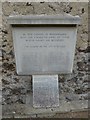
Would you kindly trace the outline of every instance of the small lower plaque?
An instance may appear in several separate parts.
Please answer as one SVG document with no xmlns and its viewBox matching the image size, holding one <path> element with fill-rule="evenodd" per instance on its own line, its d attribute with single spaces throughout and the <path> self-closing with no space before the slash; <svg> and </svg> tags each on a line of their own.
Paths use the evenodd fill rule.
<svg viewBox="0 0 90 120">
<path fill-rule="evenodd" d="M 33 75 L 33 107 L 37 108 L 42 107 L 55 107 L 59 106 L 59 96 L 58 81 L 58 75 Z"/>
</svg>

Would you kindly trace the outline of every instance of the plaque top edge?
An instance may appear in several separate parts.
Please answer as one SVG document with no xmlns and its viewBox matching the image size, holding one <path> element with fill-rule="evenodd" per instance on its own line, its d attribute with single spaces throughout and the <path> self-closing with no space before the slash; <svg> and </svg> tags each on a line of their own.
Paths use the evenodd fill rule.
<svg viewBox="0 0 90 120">
<path fill-rule="evenodd" d="M 51 24 L 80 24 L 81 18 L 78 16 L 73 16 L 69 14 L 64 14 L 66 13 L 62 14 L 50 15 L 42 14 L 44 15 L 31 15 L 33 14 L 29 15 L 11 15 L 8 17 L 7 18 L 9 24 L 48 24 L 46 23 Z"/>
</svg>

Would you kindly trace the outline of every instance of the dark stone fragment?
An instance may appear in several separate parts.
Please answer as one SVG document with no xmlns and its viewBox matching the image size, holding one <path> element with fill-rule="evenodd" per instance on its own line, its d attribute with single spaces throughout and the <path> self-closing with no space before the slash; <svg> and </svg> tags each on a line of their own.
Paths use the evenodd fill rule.
<svg viewBox="0 0 90 120">
<path fill-rule="evenodd" d="M 4 42 L 7 42 L 7 40 L 4 40 Z"/>
<path fill-rule="evenodd" d="M 65 77 L 63 76 L 59 76 L 58 80 L 59 78 L 59 82 L 63 82 L 61 83 L 65 82 Z"/>
<path fill-rule="evenodd" d="M 12 78 L 17 82 L 19 82 L 19 79 L 17 78 Z"/>
<path fill-rule="evenodd" d="M 9 55 L 13 56 L 11 57 L 14 58 L 14 53 L 12 49 L 9 53 Z"/>
<path fill-rule="evenodd" d="M 53 6 L 49 5 L 48 6 L 54 11 L 56 11 Z"/>
<path fill-rule="evenodd" d="M 20 95 L 19 98 L 18 102 L 24 104 L 26 103 L 26 95 Z"/>
<path fill-rule="evenodd" d="M 7 76 L 11 76 L 13 74 L 9 73 L 8 72 Z"/>
<path fill-rule="evenodd" d="M 9 61 L 9 58 L 6 58 L 7 61 Z"/>
<path fill-rule="evenodd" d="M 70 7 L 70 10 L 72 10 L 72 7 Z"/>
<path fill-rule="evenodd" d="M 82 13 L 86 12 L 85 11 L 83 7 L 82 9 Z"/>
<path fill-rule="evenodd" d="M 19 89 L 21 88 L 16 88 L 12 89 L 11 93 L 12 91 L 12 94 L 19 95 L 21 90 Z"/>
<path fill-rule="evenodd" d="M 86 60 L 85 62 L 84 60 L 84 64 L 87 64 Z"/>
<path fill-rule="evenodd" d="M 80 77 L 84 76 L 84 73 L 78 72 L 78 76 Z"/>
<path fill-rule="evenodd" d="M 26 89 L 21 87 L 17 88 L 17 87 L 13 89 L 12 90 L 12 94 L 17 94 L 15 95 L 24 94 L 26 93 Z"/>
<path fill-rule="evenodd" d="M 6 47 L 6 45 L 2 45 L 2 47 Z"/>
<path fill-rule="evenodd" d="M 83 92 L 83 90 L 81 89 L 76 89 L 75 92 L 77 94 L 82 94 Z"/>
<path fill-rule="evenodd" d="M 7 80 L 3 79 L 2 78 L 2 83 L 5 84 L 9 84 L 9 82 Z"/>
<path fill-rule="evenodd" d="M 32 4 L 28 2 L 27 1 L 26 6 L 32 6 Z"/>
<path fill-rule="evenodd" d="M 86 71 L 87 66 L 86 65 L 84 62 L 77 62 L 78 70 L 81 71 Z"/>
<path fill-rule="evenodd" d="M 41 4 L 45 2 L 43 1 L 39 3 L 41 3 Z"/>
<path fill-rule="evenodd" d="M 66 13 L 69 13 L 71 11 L 66 11 Z"/>
<path fill-rule="evenodd" d="M 78 67 L 82 68 L 81 67 L 83 66 L 83 62 L 77 62 Z"/>
<path fill-rule="evenodd" d="M 23 104 L 25 104 L 25 102 L 21 99 L 20 99 L 16 102 Z"/>
<path fill-rule="evenodd" d="M 90 46 L 88 46 L 85 52 L 90 52 Z"/>
<path fill-rule="evenodd" d="M 68 10 L 67 7 L 64 11 L 64 12 L 69 13 L 71 12 L 72 8 L 73 7 L 68 6 Z"/>
<path fill-rule="evenodd" d="M 79 89 L 75 89 L 75 93 L 77 94 L 81 94 L 86 93 L 90 91 L 90 88 L 77 88 Z"/>
<path fill-rule="evenodd" d="M 73 101 L 68 97 L 66 97 L 67 102 L 68 101 Z"/>
<path fill-rule="evenodd" d="M 87 53 L 90 52 L 90 46 L 89 46 L 84 50 L 80 50 L 82 49 L 78 48 L 78 51 L 81 52 Z"/>
<path fill-rule="evenodd" d="M 88 79 L 86 79 L 82 82 L 84 83 L 87 82 L 85 83 L 89 82 L 90 82 L 90 81 L 89 77 Z"/>
<path fill-rule="evenodd" d="M 6 51 L 2 49 L 1 52 L 2 50 L 2 58 L 5 54 L 6 56 Z"/>
<path fill-rule="evenodd" d="M 8 34 L 7 30 L 2 30 L 3 33 Z"/>
<path fill-rule="evenodd" d="M 13 64 L 5 63 L 3 63 L 2 67 L 6 70 L 11 70 L 11 71 L 15 70 L 15 68 Z"/>
<path fill-rule="evenodd" d="M 90 59 L 88 59 L 88 62 L 90 62 Z"/>
<path fill-rule="evenodd" d="M 3 69 L 2 70 L 2 73 L 6 73 L 8 72 Z"/>
</svg>

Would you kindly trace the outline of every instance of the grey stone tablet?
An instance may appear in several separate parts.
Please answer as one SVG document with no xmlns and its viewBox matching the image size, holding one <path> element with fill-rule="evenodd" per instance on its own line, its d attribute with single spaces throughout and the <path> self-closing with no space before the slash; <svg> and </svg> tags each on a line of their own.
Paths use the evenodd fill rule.
<svg viewBox="0 0 90 120">
<path fill-rule="evenodd" d="M 33 78 L 33 105 L 35 108 L 44 107 L 58 107 L 59 105 L 59 96 L 58 81 L 58 75 L 43 75 L 45 76 L 41 75 L 34 75 Z"/>
<path fill-rule="evenodd" d="M 14 46 L 16 62 L 17 73 L 20 75 L 25 75 L 44 74 L 52 74 L 67 73 L 71 73 L 73 68 L 73 64 L 75 49 L 76 42 L 77 36 L 77 29 L 76 25 L 80 23 L 80 19 L 78 16 L 64 15 L 56 15 L 51 16 L 47 15 L 32 15 L 30 16 L 12 16 L 8 18 L 8 22 L 11 24 L 13 29 L 12 30 L 13 34 Z"/>
</svg>

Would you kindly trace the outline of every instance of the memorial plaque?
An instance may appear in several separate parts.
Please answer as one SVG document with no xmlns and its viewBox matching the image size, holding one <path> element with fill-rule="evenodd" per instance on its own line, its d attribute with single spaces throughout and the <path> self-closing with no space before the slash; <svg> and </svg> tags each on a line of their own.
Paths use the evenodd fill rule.
<svg viewBox="0 0 90 120">
<path fill-rule="evenodd" d="M 33 78 L 33 106 L 37 108 L 38 107 L 55 107 L 59 106 L 59 96 L 58 81 L 58 75 L 43 75 L 45 76 L 41 75 L 34 75 Z"/>
<path fill-rule="evenodd" d="M 43 16 L 13 16 L 9 17 L 9 23 L 12 24 L 12 30 L 13 34 L 14 46 L 16 62 L 17 73 L 20 75 L 25 75 L 44 74 L 54 74 L 67 73 L 71 73 L 73 68 L 73 64 L 75 49 L 77 33 L 77 29 L 76 24 L 77 24 L 81 21 L 80 20 L 78 16 L 74 17 L 69 15 L 64 15 L 50 16 L 47 15 Z"/>
</svg>

